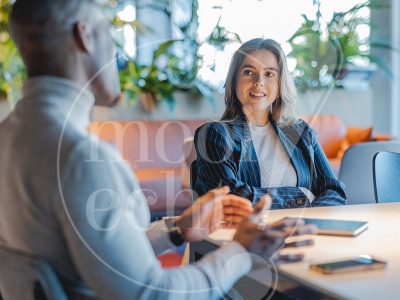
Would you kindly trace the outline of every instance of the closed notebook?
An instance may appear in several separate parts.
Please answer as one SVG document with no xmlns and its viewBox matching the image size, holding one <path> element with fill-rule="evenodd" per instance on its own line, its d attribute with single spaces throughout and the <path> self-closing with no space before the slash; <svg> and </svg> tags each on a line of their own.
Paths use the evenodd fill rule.
<svg viewBox="0 0 400 300">
<path fill-rule="evenodd" d="M 306 224 L 314 224 L 318 226 L 318 234 L 325 235 L 350 236 L 357 236 L 368 228 L 368 221 L 339 220 L 331 219 L 312 218 L 298 217 L 304 220 Z M 292 216 L 288 218 L 298 218 L 293 216 Z"/>
</svg>

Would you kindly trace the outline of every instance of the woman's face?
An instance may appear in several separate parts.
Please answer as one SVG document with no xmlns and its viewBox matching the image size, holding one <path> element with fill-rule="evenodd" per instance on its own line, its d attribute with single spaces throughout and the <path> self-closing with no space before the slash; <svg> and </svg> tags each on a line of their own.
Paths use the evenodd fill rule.
<svg viewBox="0 0 400 300">
<path fill-rule="evenodd" d="M 255 50 L 245 56 L 239 68 L 236 79 L 236 94 L 246 114 L 251 113 L 254 117 L 259 119 L 261 123 L 266 120 L 264 125 L 267 123 L 269 106 L 275 101 L 279 94 L 279 65 L 277 60 L 273 53 L 267 50 Z"/>
</svg>

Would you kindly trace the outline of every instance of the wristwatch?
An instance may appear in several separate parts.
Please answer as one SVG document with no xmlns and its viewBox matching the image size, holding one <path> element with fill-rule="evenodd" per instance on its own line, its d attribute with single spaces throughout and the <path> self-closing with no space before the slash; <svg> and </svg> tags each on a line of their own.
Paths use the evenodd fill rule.
<svg viewBox="0 0 400 300">
<path fill-rule="evenodd" d="M 185 240 L 183 239 L 181 230 L 175 223 L 175 219 L 178 217 L 163 217 L 164 221 L 165 221 L 171 242 L 176 246 L 179 246 L 183 244 Z"/>
</svg>

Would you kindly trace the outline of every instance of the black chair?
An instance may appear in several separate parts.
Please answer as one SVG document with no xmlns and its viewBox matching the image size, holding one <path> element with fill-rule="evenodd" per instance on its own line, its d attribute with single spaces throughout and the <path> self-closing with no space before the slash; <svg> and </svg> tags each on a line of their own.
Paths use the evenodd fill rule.
<svg viewBox="0 0 400 300">
<path fill-rule="evenodd" d="M 400 202 L 400 153 L 385 151 L 380 151 L 374 155 L 373 160 L 373 181 L 374 185 L 375 199 L 377 203 L 396 202 Z"/>
<path fill-rule="evenodd" d="M 0 299 L 7 300 L 21 299 L 28 300 L 65 300 L 69 299 L 84 300 L 96 300 L 94 292 L 84 286 L 72 285 L 62 285 L 57 275 L 49 262 L 42 258 L 9 248 L 0 246 Z"/>
<path fill-rule="evenodd" d="M 196 159 L 191 163 L 190 168 L 190 187 L 192 194 L 192 202 L 193 202 L 198 198 L 198 194 L 195 189 L 197 180 L 197 170 Z"/>
</svg>

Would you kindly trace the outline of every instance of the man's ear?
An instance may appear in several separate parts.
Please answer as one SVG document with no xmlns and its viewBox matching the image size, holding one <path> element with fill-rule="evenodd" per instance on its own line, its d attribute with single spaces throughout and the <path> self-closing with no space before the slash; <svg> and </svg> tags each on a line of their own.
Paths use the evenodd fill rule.
<svg viewBox="0 0 400 300">
<path fill-rule="evenodd" d="M 73 32 L 74 38 L 76 42 L 81 49 L 82 50 L 89 53 L 92 52 L 94 47 L 93 44 L 92 36 L 90 32 L 90 26 L 89 26 L 85 23 L 81 21 L 75 23 L 73 28 Z"/>
</svg>

